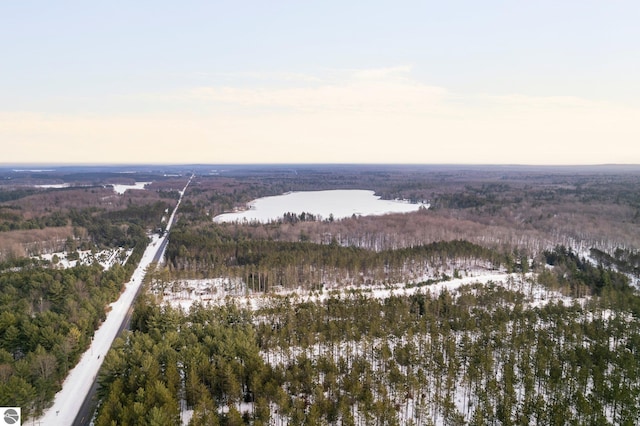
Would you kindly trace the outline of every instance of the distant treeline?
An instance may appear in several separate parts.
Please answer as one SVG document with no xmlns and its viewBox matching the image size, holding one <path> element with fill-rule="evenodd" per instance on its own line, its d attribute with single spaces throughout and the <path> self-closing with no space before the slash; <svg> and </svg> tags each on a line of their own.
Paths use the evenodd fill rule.
<svg viewBox="0 0 640 426">
<path fill-rule="evenodd" d="M 13 189 L 11 190 L 0 190 L 0 203 L 17 200 L 34 194 L 39 191 L 35 189 Z"/>
<path fill-rule="evenodd" d="M 19 230 L 42 229 L 49 227 L 58 227 L 67 226 L 69 222 L 68 216 L 60 212 L 54 212 L 49 215 L 35 217 L 28 219 L 23 219 L 21 214 L 16 210 L 0 206 L 0 232 Z"/>
</svg>

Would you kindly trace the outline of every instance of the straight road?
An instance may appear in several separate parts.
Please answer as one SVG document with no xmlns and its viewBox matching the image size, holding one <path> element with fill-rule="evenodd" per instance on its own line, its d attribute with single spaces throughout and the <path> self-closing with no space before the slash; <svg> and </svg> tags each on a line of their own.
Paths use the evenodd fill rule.
<svg viewBox="0 0 640 426">
<path fill-rule="evenodd" d="M 175 216 L 184 194 L 194 176 L 193 174 L 185 186 L 168 222 L 165 234 L 161 236 L 154 235 L 151 242 L 147 247 L 138 266 L 134 272 L 130 282 L 126 284 L 123 292 L 118 300 L 110 305 L 110 309 L 105 320 L 95 333 L 92 343 L 78 363 L 69 373 L 62 386 L 61 390 L 56 395 L 52 406 L 38 419 L 33 419 L 26 421 L 35 425 L 89 425 L 93 414 L 93 397 L 97 388 L 97 375 L 104 359 L 114 340 L 121 331 L 128 326 L 133 304 L 140 290 L 148 266 L 158 259 L 162 254 L 169 236 L 169 232 L 175 220 Z"/>
</svg>

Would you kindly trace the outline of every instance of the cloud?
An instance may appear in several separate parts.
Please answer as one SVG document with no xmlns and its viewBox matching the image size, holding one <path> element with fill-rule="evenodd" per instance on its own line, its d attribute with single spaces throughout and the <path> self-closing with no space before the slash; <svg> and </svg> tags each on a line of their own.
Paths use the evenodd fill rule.
<svg viewBox="0 0 640 426">
<path fill-rule="evenodd" d="M 407 80 L 412 70 L 411 66 L 396 66 L 392 67 L 372 69 L 352 70 L 351 73 L 353 78 L 357 80 Z"/>
<path fill-rule="evenodd" d="M 576 97 L 508 95 L 456 93 L 441 87 L 426 84 L 414 78 L 410 67 L 402 66 L 369 70 L 332 70 L 320 75 L 288 80 L 282 74 L 279 81 L 260 79 L 240 84 L 212 85 L 177 92 L 141 96 L 154 108 L 125 113 L 88 115 L 18 112 L 0 112 L 0 140 L 4 140 L 3 162 L 201 162 L 222 163 L 245 162 L 373 162 L 579 164 L 590 163 L 640 163 L 639 109 Z M 131 99 L 120 99 L 127 106 Z"/>
<path fill-rule="evenodd" d="M 448 93 L 445 88 L 421 84 L 407 78 L 406 74 L 411 70 L 407 66 L 372 70 L 356 70 L 337 78 L 333 76 L 323 79 L 316 77 L 310 77 L 304 80 L 314 84 L 289 87 L 248 87 L 218 86 L 194 88 L 182 96 L 187 99 L 206 101 L 216 104 L 240 106 L 246 108 L 268 108 L 310 112 L 333 111 L 349 111 L 365 114 L 374 112 L 421 113 L 444 107 L 443 101 Z"/>
</svg>

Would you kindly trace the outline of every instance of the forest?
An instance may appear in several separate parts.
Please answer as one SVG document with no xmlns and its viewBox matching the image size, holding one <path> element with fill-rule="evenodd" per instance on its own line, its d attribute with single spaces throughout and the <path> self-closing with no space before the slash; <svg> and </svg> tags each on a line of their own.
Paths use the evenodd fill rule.
<svg viewBox="0 0 640 426">
<path fill-rule="evenodd" d="M 216 232 L 220 229 L 217 225 L 208 233 L 201 231 L 197 233 L 188 232 L 179 227 L 172 232 L 171 242 L 165 255 L 170 269 L 177 276 L 223 276 L 243 278 L 252 291 L 268 292 L 271 287 L 298 288 L 336 283 L 361 285 L 376 282 L 390 283 L 414 278 L 435 267 L 443 267 L 447 260 L 455 259 L 461 262 L 472 260 L 473 264 L 486 263 L 497 269 L 504 264 L 510 269 L 516 268 L 513 258 L 465 241 L 458 240 L 378 252 L 361 248 L 340 246 L 334 239 L 328 244 L 319 244 L 306 241 L 294 242 L 248 239 L 226 235 Z"/>
<path fill-rule="evenodd" d="M 107 359 L 101 377 L 101 402 L 95 424 L 105 424 L 122 419 L 133 424 L 309 425 L 326 424 L 382 425 L 637 424 L 640 420 L 640 393 L 637 385 L 640 301 L 635 284 L 638 280 L 638 193 L 633 190 L 638 174 L 595 175 L 530 171 L 523 173 L 448 170 L 399 172 L 393 169 L 345 173 L 343 181 L 314 169 L 299 171 L 297 176 L 261 170 L 247 175 L 197 178 L 180 211 L 178 225 L 172 230 L 164 267 L 148 275 L 149 297 L 140 301 L 130 333 L 119 340 Z M 325 189 L 329 187 L 374 189 L 383 197 L 430 201 L 431 209 L 410 214 L 351 218 L 334 221 L 283 214 L 282 220 L 268 223 L 212 223 L 213 215 L 236 208 L 255 197 L 295 190 Z M 196 302 L 187 310 L 162 302 L 162 294 L 182 279 L 209 279 L 235 276 L 249 298 L 263 297 L 253 310 L 228 296 L 220 306 Z M 431 284 L 465 276 L 476 270 L 490 270 L 518 277 L 508 286 L 478 282 L 436 295 L 428 292 Z M 419 287 L 412 295 L 374 298 L 367 288 L 401 282 Z M 564 301 L 544 300 L 549 291 L 564 295 Z M 540 300 L 529 299 L 534 288 L 544 289 Z M 320 295 L 312 300 L 302 294 Z"/>
<path fill-rule="evenodd" d="M 108 357 L 100 377 L 103 398 L 96 424 L 105 425 L 124 420 L 128 424 L 187 424 L 195 425 L 288 424 L 296 425 L 341 424 L 385 425 L 472 424 L 636 424 L 640 420 L 638 374 L 640 299 L 626 283 L 601 287 L 599 296 L 569 305 L 551 303 L 534 309 L 525 304 L 522 290 L 472 284 L 453 294 L 445 292 L 434 298 L 423 294 L 375 300 L 358 292 L 326 299 L 323 303 L 305 303 L 290 297 L 271 297 L 268 305 L 255 311 L 240 308 L 232 302 L 216 308 L 196 304 L 187 312 L 141 299 L 131 332 L 119 340 Z M 577 271 L 560 286 L 582 281 Z"/>
<path fill-rule="evenodd" d="M 147 272 L 146 289 L 135 306 L 130 330 L 116 340 L 100 371 L 96 424 L 286 425 L 321 424 L 387 425 L 640 424 L 639 362 L 640 198 L 640 171 L 626 168 L 431 166 L 274 165 L 216 167 L 194 166 L 188 170 L 195 175 L 180 206 L 162 264 Z M 135 247 L 134 254 L 143 250 L 149 234 L 164 231 L 166 212 L 174 205 L 186 179 L 144 172 L 149 188 L 117 195 L 98 182 L 123 182 L 123 176 L 110 173 L 51 174 L 50 178 L 91 186 L 40 190 L 22 186 L 0 189 L 0 283 L 3 295 L 0 307 L 0 404 L 22 406 L 28 417 L 45 408 L 66 374 L 82 352 L 138 260 L 133 255 L 124 266 L 105 270 L 96 265 L 60 269 L 29 257 L 42 251 Z M 221 213 L 243 208 L 257 197 L 321 189 L 369 189 L 382 198 L 429 203 L 430 208 L 411 213 L 321 220 L 311 212 L 300 215 L 283 212 L 283 219 L 264 223 L 216 223 L 211 219 Z M 218 303 L 194 302 L 186 309 L 162 300 L 183 281 L 234 279 L 245 298 L 261 301 L 250 308 L 232 295 Z M 412 291 L 375 298 L 371 288 L 404 288 Z M 463 279 L 467 285 L 432 293 L 437 285 Z M 42 176 L 11 176 L 15 179 L 41 183 Z M 502 276 L 500 281 L 473 280 L 474 275 Z"/>
<path fill-rule="evenodd" d="M 96 329 L 106 317 L 107 306 L 118 298 L 124 285 L 129 279 L 148 243 L 150 233 L 163 230 L 165 211 L 175 205 L 175 195 L 166 191 L 152 195 L 135 193 L 114 197 L 113 190 L 95 186 L 85 188 L 25 189 L 21 186 L 0 187 L 0 257 L 0 406 L 21 406 L 23 418 L 32 418 L 48 406 L 69 371 L 88 347 Z M 78 250 L 98 251 L 105 248 L 133 249 L 124 265 L 117 263 L 108 270 L 97 264 L 63 268 L 54 263 L 29 256 L 59 251 L 67 252 L 70 258 L 78 258 Z M 109 197 L 109 203 L 95 203 L 96 194 Z"/>
</svg>

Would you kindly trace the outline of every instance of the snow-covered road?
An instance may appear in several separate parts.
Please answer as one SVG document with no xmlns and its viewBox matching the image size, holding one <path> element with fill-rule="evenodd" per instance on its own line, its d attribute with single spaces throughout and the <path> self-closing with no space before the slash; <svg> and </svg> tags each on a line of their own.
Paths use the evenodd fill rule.
<svg viewBox="0 0 640 426">
<path fill-rule="evenodd" d="M 146 249 L 138 267 L 133 274 L 131 281 L 127 283 L 124 291 L 116 302 L 112 303 L 106 319 L 96 332 L 93 340 L 88 350 L 84 353 L 79 362 L 70 372 L 63 384 L 61 391 L 56 394 L 53 404 L 35 424 L 50 425 L 71 425 L 76 417 L 88 392 L 89 392 L 106 354 L 110 348 L 143 280 L 146 269 L 153 259 L 162 241 L 166 236 L 162 238 L 155 237 Z"/>
<path fill-rule="evenodd" d="M 168 232 L 161 237 L 154 235 L 151 242 L 147 247 L 139 264 L 118 300 L 111 304 L 106 319 L 95 333 L 92 343 L 89 348 L 83 355 L 78 363 L 70 372 L 64 382 L 61 390 L 56 395 L 52 406 L 44 412 L 43 416 L 36 420 L 31 419 L 26 422 L 42 425 L 72 425 L 82 405 L 94 382 L 105 356 L 110 348 L 128 312 L 143 281 L 144 276 L 148 267 L 152 262 L 156 254 L 169 234 Z M 184 193 L 191 180 L 191 178 L 185 187 L 168 223 L 167 232 L 172 226 L 175 215 Z"/>
</svg>

